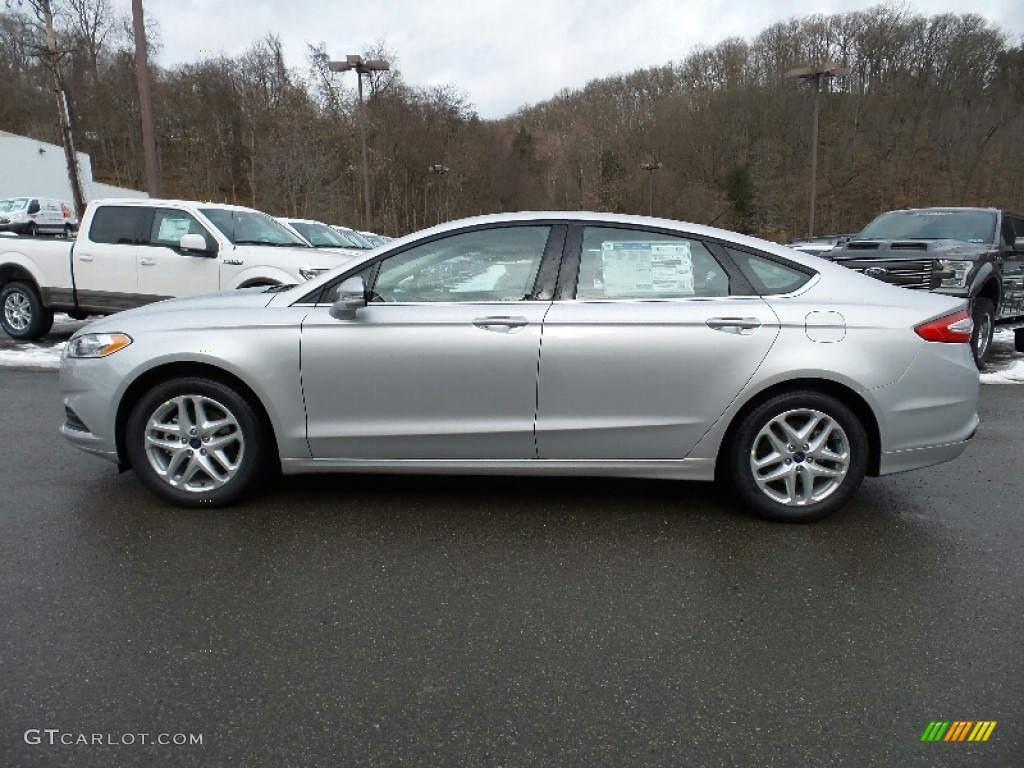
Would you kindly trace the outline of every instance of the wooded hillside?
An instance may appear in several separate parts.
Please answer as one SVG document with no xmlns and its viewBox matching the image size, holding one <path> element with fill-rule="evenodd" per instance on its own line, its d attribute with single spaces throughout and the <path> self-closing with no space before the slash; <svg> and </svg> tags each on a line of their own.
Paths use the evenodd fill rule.
<svg viewBox="0 0 1024 768">
<path fill-rule="evenodd" d="M 731 39 L 656 68 L 599 80 L 497 121 L 480 120 L 457 85 L 424 89 L 406 81 L 398 66 L 365 82 L 375 230 L 398 235 L 447 218 L 503 210 L 590 209 L 645 213 L 726 226 L 781 241 L 806 234 L 812 93 L 784 75 L 791 68 L 833 60 L 852 68 L 850 76 L 822 81 L 816 232 L 855 232 L 882 209 L 922 205 L 988 205 L 1024 209 L 1024 44 L 977 15 L 918 16 L 899 7 L 881 6 L 863 12 L 801 18 L 774 25 L 750 40 Z M 301 69 L 285 65 L 279 40 L 269 35 L 238 58 L 210 57 L 152 73 L 158 145 L 165 196 L 248 204 L 276 215 L 294 215 L 363 228 L 356 77 L 327 72 L 325 51 L 311 47 Z M 130 23 L 111 12 L 106 0 L 54 0 L 64 77 L 73 116 L 76 147 L 91 154 L 99 181 L 146 189 Z M 36 17 L 14 5 L 0 12 L 0 129 L 59 143 L 51 81 L 39 49 L 45 38 Z M 375 50 L 367 53 L 400 61 L 401 52 Z M 449 167 L 445 175 L 428 171 L 434 163 Z M 656 171 L 644 172 L 642 163 L 662 163 Z"/>
</svg>

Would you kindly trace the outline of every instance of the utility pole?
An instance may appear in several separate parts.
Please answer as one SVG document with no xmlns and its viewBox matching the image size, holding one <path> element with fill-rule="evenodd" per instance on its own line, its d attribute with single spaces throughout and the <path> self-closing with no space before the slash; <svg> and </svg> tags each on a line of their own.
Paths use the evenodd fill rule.
<svg viewBox="0 0 1024 768">
<path fill-rule="evenodd" d="M 816 67 L 804 67 L 791 69 L 786 73 L 786 77 L 797 79 L 801 82 L 811 83 L 813 90 L 811 141 L 810 199 L 809 212 L 808 237 L 814 238 L 816 181 L 817 171 L 818 130 L 820 86 L 821 77 L 836 77 L 850 75 L 850 67 L 843 67 L 835 62 L 826 62 Z"/>
<path fill-rule="evenodd" d="M 347 55 L 346 61 L 328 61 L 328 69 L 333 72 L 341 72 L 352 70 L 356 71 L 358 84 L 359 116 L 361 143 L 363 190 L 365 210 L 365 228 L 373 231 L 370 190 L 368 157 L 365 116 L 365 108 L 363 100 L 363 76 L 379 71 L 386 71 L 390 69 L 389 63 L 384 59 L 365 60 L 359 55 Z"/>
<path fill-rule="evenodd" d="M 142 0 L 132 0 L 132 9 L 136 56 L 136 73 L 140 107 L 148 193 L 153 198 L 162 198 L 159 168 L 156 147 L 149 67 Z"/>
<path fill-rule="evenodd" d="M 42 13 L 45 27 L 47 44 L 46 57 L 51 73 L 58 114 L 59 127 L 63 144 L 71 189 L 77 218 L 80 222 L 84 215 L 85 204 L 71 130 L 67 100 L 59 70 L 59 60 L 63 52 L 58 51 L 56 43 L 51 5 L 49 0 L 37 0 L 37 7 Z"/>
<path fill-rule="evenodd" d="M 656 161 L 642 163 L 640 167 L 644 171 L 648 172 L 649 180 L 649 215 L 653 217 L 653 172 L 661 168 L 663 164 L 659 161 L 655 160 Z"/>
</svg>

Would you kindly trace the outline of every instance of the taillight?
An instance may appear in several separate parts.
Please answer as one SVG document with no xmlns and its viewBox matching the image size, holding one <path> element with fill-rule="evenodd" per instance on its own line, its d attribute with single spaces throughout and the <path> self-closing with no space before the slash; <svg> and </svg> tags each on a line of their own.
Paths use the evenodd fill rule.
<svg viewBox="0 0 1024 768">
<path fill-rule="evenodd" d="M 962 310 L 922 324 L 915 327 L 915 331 L 919 336 L 928 341 L 951 343 L 970 343 L 974 327 L 972 316 L 968 311 Z"/>
</svg>

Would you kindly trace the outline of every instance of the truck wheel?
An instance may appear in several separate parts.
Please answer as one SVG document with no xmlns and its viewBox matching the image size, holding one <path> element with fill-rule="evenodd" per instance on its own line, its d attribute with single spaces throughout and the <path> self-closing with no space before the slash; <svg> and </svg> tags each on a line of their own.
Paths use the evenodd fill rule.
<svg viewBox="0 0 1024 768">
<path fill-rule="evenodd" d="M 782 522 L 810 522 L 822 519 L 844 505 L 858 489 L 866 472 L 868 443 L 865 429 L 855 414 L 840 401 L 828 395 L 811 391 L 797 391 L 776 396 L 757 407 L 742 420 L 723 460 L 728 462 L 731 478 L 740 500 L 760 516 Z"/>
<path fill-rule="evenodd" d="M 54 318 L 53 310 L 45 309 L 33 288 L 23 282 L 12 282 L 5 286 L 0 293 L 0 325 L 10 337 L 20 340 L 36 340 L 46 335 L 52 327 Z"/>
<path fill-rule="evenodd" d="M 34 237 L 38 235 L 38 229 L 37 225 L 33 222 L 28 225 L 26 229 L 26 234 L 29 236 Z"/>
<path fill-rule="evenodd" d="M 974 302 L 972 313 L 974 328 L 971 341 L 972 351 L 976 365 L 980 370 L 984 366 L 990 355 L 994 329 L 995 306 L 991 300 L 983 297 L 977 297 Z"/>
<path fill-rule="evenodd" d="M 267 435 L 253 406 L 246 397 L 229 385 L 216 380 L 199 377 L 181 377 L 158 384 L 147 392 L 135 406 L 125 428 L 125 448 L 134 470 L 143 484 L 156 495 L 173 504 L 186 507 L 207 508 L 228 505 L 250 492 L 258 482 L 267 463 Z"/>
</svg>

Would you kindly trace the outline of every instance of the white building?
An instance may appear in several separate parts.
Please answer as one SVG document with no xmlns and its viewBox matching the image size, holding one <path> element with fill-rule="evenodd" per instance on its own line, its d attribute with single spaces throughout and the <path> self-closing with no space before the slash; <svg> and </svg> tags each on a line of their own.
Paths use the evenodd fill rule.
<svg viewBox="0 0 1024 768">
<path fill-rule="evenodd" d="M 50 197 L 70 202 L 74 199 L 71 189 L 63 147 L 6 132 L 0 130 L 0 198 L 17 197 Z M 104 184 L 93 180 L 90 155 L 76 151 L 83 194 L 86 203 L 92 200 L 113 197 L 149 197 L 146 192 Z"/>
</svg>

